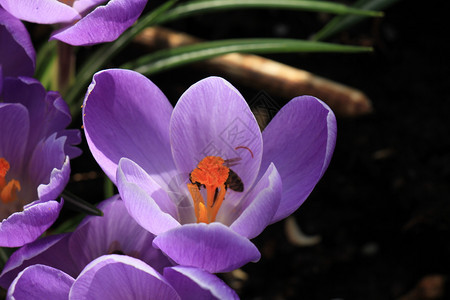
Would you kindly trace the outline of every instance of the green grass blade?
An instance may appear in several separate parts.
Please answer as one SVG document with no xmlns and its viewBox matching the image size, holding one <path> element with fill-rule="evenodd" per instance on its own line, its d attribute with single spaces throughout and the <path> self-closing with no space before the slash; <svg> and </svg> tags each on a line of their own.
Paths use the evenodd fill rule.
<svg viewBox="0 0 450 300">
<path fill-rule="evenodd" d="M 199 14 L 225 10 L 238 9 L 263 8 L 297 10 L 311 11 L 316 12 L 323 12 L 337 14 L 352 14 L 375 17 L 382 16 L 382 12 L 368 10 L 351 7 L 339 3 L 323 1 L 319 1 L 279 0 L 277 1 L 269 0 L 201 0 L 199 1 L 192 1 L 185 4 L 182 4 L 166 12 L 159 20 L 159 24 L 170 21 Z"/>
<path fill-rule="evenodd" d="M 183 65 L 226 54 L 235 52 L 260 54 L 269 53 L 304 52 L 367 52 L 373 49 L 366 47 L 352 46 L 318 42 L 289 39 L 234 39 L 232 40 L 226 40 L 206 42 L 170 49 L 161 50 L 149 55 L 140 58 L 132 62 L 123 65 L 122 68 L 132 69 L 145 75 L 150 75 Z"/>
<path fill-rule="evenodd" d="M 47 90 L 56 90 L 57 88 L 57 45 L 56 41 L 51 41 L 43 44 L 39 50 L 37 54 L 36 61 L 36 69 L 34 77 L 38 79 L 43 85 Z"/>
<path fill-rule="evenodd" d="M 365 16 L 348 15 L 344 16 L 338 16 L 334 18 L 329 22 L 319 32 L 314 35 L 312 39 L 317 41 L 326 39 L 339 32 L 351 27 L 360 22 L 366 18 Z M 355 3 L 353 7 L 358 8 L 372 10 L 382 10 L 387 8 L 400 0 L 360 0 Z"/>
</svg>

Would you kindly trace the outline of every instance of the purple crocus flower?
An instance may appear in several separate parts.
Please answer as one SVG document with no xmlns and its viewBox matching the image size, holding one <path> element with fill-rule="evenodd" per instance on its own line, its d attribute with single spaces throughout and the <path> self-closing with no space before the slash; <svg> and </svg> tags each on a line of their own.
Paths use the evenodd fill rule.
<svg viewBox="0 0 450 300">
<path fill-rule="evenodd" d="M 68 107 L 57 92 L 47 92 L 37 80 L 20 75 L 32 75 L 34 71 L 35 56 L 29 36 L 21 22 L 0 8 L 0 37 L 1 41 L 0 60 L 0 199 L 0 247 L 17 247 L 33 241 L 43 233 L 56 219 L 62 206 L 56 199 L 68 182 L 70 171 L 69 159 L 80 154 L 80 150 L 71 146 L 80 142 L 80 132 L 76 130 L 65 130 L 71 119 Z"/>
<path fill-rule="evenodd" d="M 40 239 L 17 250 L 9 259 L 0 277 L 0 285 L 8 290 L 8 299 L 127 299 L 131 297 L 135 299 L 237 299 L 236 293 L 217 277 L 200 269 L 180 266 L 173 266 L 160 250 L 155 249 L 151 245 L 154 235 L 142 228 L 129 216 L 123 203 L 117 195 L 102 202 L 98 208 L 104 212 L 104 217 L 88 216 L 74 232 Z"/>
<path fill-rule="evenodd" d="M 71 121 L 70 113 L 67 105 L 57 92 L 46 92 L 43 86 L 35 79 L 24 77 L 15 78 L 7 77 L 2 80 L 3 85 L 0 97 L 0 195 L 1 202 L 0 211 L 0 246 L 7 247 L 16 247 L 21 246 L 34 240 L 50 227 L 59 215 L 62 204 L 55 200 L 63 190 L 69 180 L 70 172 L 69 159 L 80 155 L 80 150 L 71 146 L 80 142 L 80 132 L 76 130 L 66 130 L 65 128 Z"/>
<path fill-rule="evenodd" d="M 210 77 L 196 83 L 183 94 L 174 109 L 157 86 L 140 74 L 126 70 L 105 70 L 95 74 L 84 102 L 84 127 L 90 150 L 104 171 L 117 186 L 130 215 L 143 227 L 157 236 L 152 243 L 177 263 L 201 268 L 211 272 L 223 272 L 235 269 L 250 261 L 257 261 L 260 257 L 259 250 L 248 240 L 257 236 L 268 225 L 284 218 L 293 212 L 303 203 L 327 168 L 334 150 L 336 135 L 336 121 L 333 113 L 322 101 L 310 96 L 297 97 L 284 106 L 262 133 L 245 100 L 233 86 L 222 78 Z"/>
<path fill-rule="evenodd" d="M 11 14 L 20 19 L 31 22 L 43 24 L 60 24 L 62 28 L 59 29 L 52 34 L 51 39 L 55 39 L 73 45 L 90 45 L 105 42 L 113 41 L 136 21 L 142 12 L 148 0 L 61 0 L 57 1 L 53 0 L 0 0 L 0 5 Z"/>
</svg>

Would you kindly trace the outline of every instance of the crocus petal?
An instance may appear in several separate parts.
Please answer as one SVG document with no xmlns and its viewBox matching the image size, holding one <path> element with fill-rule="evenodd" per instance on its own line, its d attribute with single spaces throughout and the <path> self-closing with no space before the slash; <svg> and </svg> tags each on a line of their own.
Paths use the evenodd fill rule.
<svg viewBox="0 0 450 300">
<path fill-rule="evenodd" d="M 85 15 L 95 7 L 108 1 L 109 0 L 77 0 L 79 1 L 74 1 L 72 5 L 73 8 L 82 15 Z"/>
<path fill-rule="evenodd" d="M 69 247 L 72 257 L 76 258 L 77 265 L 83 267 L 96 258 L 106 254 L 117 253 L 117 252 L 138 258 L 150 265 L 157 270 L 161 272 L 163 268 L 171 265 L 166 257 L 158 250 L 150 246 L 155 235 L 147 231 L 136 223 L 133 218 L 129 215 L 122 200 L 116 195 L 100 203 L 98 207 L 103 213 L 103 217 L 95 216 L 88 216 L 73 233 L 70 239 Z"/>
<path fill-rule="evenodd" d="M 83 271 L 75 281 L 71 289 L 69 296 L 69 300 L 88 299 L 107 299 L 112 300 L 116 299 L 120 300 L 125 299 L 179 299 L 176 292 L 159 273 L 143 262 L 137 259 L 123 255 L 107 255 L 99 258 L 90 263 Z"/>
<path fill-rule="evenodd" d="M 23 156 L 27 142 L 29 131 L 29 116 L 25 107 L 20 104 L 14 104 L 0 103 L 0 157 L 4 158 L 12 165 L 19 170 L 22 168 Z M 18 174 L 11 174 L 14 176 Z"/>
<path fill-rule="evenodd" d="M 65 152 L 71 159 L 76 157 L 81 154 L 81 150 L 73 145 L 78 145 L 81 141 L 81 132 L 76 129 L 65 129 L 71 122 L 71 116 L 69 108 L 67 104 L 58 92 L 51 91 L 46 94 L 45 100 L 46 104 L 46 114 L 44 119 L 48 120 L 52 120 L 51 122 L 47 121 L 45 123 L 45 127 L 42 131 L 47 136 L 54 132 L 58 132 L 63 136 L 68 136 L 65 144 Z"/>
<path fill-rule="evenodd" d="M 142 12 L 148 0 L 110 0 L 106 6 L 99 6 L 76 23 L 56 32 L 52 35 L 51 39 L 56 39 L 75 46 L 88 45 L 99 43 L 114 41 L 128 28 L 136 21 Z"/>
<path fill-rule="evenodd" d="M 23 0 L 19 1 L 15 0 L 0 0 L 0 5 L 6 10 L 17 18 L 30 22 L 44 24 L 66 23 L 74 21 L 80 18 L 80 15 L 71 7 L 61 2 L 53 0 Z"/>
<path fill-rule="evenodd" d="M 94 157 L 99 164 L 112 181 L 116 184 L 116 171 L 120 158 L 127 157 L 135 162 L 148 172 L 160 186 L 167 185 L 176 174 L 170 151 L 169 132 L 169 124 L 172 107 L 165 96 L 156 85 L 140 74 L 131 70 L 107 70 L 96 73 L 90 86 L 84 102 L 83 119 L 87 142 Z"/>
<path fill-rule="evenodd" d="M 60 169 L 54 167 L 50 174 L 50 179 L 48 183 L 39 185 L 38 188 L 38 195 L 39 199 L 44 201 L 53 199 L 57 198 L 59 194 L 63 191 L 69 180 L 70 174 L 70 169 L 69 158 L 67 155 L 64 163 Z"/>
<path fill-rule="evenodd" d="M 160 249 L 173 260 L 177 263 L 183 265 L 201 268 L 211 273 L 231 271 L 238 268 L 251 261 L 256 263 L 260 258 L 260 254 L 255 245 L 251 243 L 248 239 L 238 234 L 222 224 L 217 222 L 209 224 L 202 223 L 196 224 L 187 224 L 159 235 L 153 240 L 153 245 Z"/>
<path fill-rule="evenodd" d="M 2 45 L 0 48 L 0 64 L 2 68 L 4 76 L 33 76 L 35 67 L 35 51 L 27 30 L 21 21 L 11 15 L 0 6 L 0 44 Z"/>
<path fill-rule="evenodd" d="M 29 137 L 27 154 L 24 156 L 29 156 L 38 142 L 56 132 L 60 135 L 64 135 L 68 131 L 64 129 L 71 123 L 71 117 L 68 105 L 62 98 L 58 92 L 51 91 L 47 93 L 41 83 L 35 79 L 26 77 L 18 78 L 6 78 L 4 84 L 3 98 L 4 102 L 19 103 L 23 104 L 27 109 L 29 113 L 31 127 Z M 81 140 L 80 134 L 78 130 L 72 130 L 71 139 L 66 140 L 66 149 L 79 143 Z M 67 153 L 71 158 L 80 152 L 80 150 L 71 150 L 73 153 Z"/>
<path fill-rule="evenodd" d="M 242 207 L 237 208 L 237 219 L 231 224 L 230 228 L 241 235 L 250 239 L 254 238 L 262 232 L 267 225 L 269 225 L 280 203 L 282 192 L 282 183 L 281 178 L 274 165 L 272 163 L 259 181 L 245 197 L 243 200 Z"/>
<path fill-rule="evenodd" d="M 174 266 L 176 267 L 164 268 L 164 276 L 167 280 L 183 298 L 181 299 L 186 300 L 215 299 L 239 299 L 236 293 L 221 280 L 216 276 L 209 273 L 203 270 L 196 268 L 181 266 Z"/>
<path fill-rule="evenodd" d="M 4 79 L 2 66 L 0 63 L 0 96 L 2 95 L 3 87 L 3 81 Z"/>
<path fill-rule="evenodd" d="M 62 207 L 62 202 L 54 201 L 46 201 L 48 202 L 43 202 L 26 206 L 22 212 L 18 212 L 11 215 L 0 223 L 0 246 L 5 247 L 19 247 L 36 239 L 46 230 L 52 225 L 57 218 Z"/>
<path fill-rule="evenodd" d="M 51 91 L 46 94 L 45 100 L 46 104 L 46 112 L 45 117 L 53 121 L 48 123 L 45 129 L 46 134 L 63 130 L 71 123 L 71 117 L 70 110 L 67 104 L 58 92 L 54 91 Z"/>
<path fill-rule="evenodd" d="M 65 135 L 67 137 L 65 145 L 65 149 L 64 152 L 68 155 L 70 159 L 76 158 L 82 154 L 82 150 L 77 147 L 76 147 L 72 145 L 77 145 L 81 143 L 81 132 L 77 129 L 70 129 L 62 131 L 61 135 Z"/>
<path fill-rule="evenodd" d="M 45 300 L 49 299 L 56 300 L 67 300 L 69 295 L 70 288 L 74 282 L 73 278 L 61 271 L 45 265 L 33 265 L 22 271 L 12 283 L 8 291 L 7 299 L 14 299 L 18 300 L 25 299 Z"/>
<path fill-rule="evenodd" d="M 73 276 L 77 276 L 82 269 L 76 269 L 76 263 L 68 256 L 69 250 L 68 243 L 70 234 L 62 234 L 58 235 L 51 235 L 35 241 L 22 247 L 13 253 L 5 265 L 0 276 L 0 285 L 7 290 L 11 283 L 18 274 L 27 267 L 36 264 L 42 264 L 59 269 Z"/>
<path fill-rule="evenodd" d="M 293 212 L 303 203 L 319 180 L 328 166 L 335 145 L 336 135 L 336 122 L 334 114 L 328 106 L 316 98 L 309 96 L 302 96 L 293 99 L 287 104 L 280 111 L 263 131 L 264 149 L 263 159 L 261 167 L 263 171 L 272 161 L 277 168 L 283 183 L 283 193 L 280 205 L 273 219 L 272 223 L 284 218 Z"/>
<path fill-rule="evenodd" d="M 241 95 L 230 83 L 219 77 L 209 77 L 194 84 L 183 94 L 174 109 L 170 125 L 170 136 L 174 160 L 181 174 L 189 174 L 205 156 L 219 156 L 225 159 L 242 158 L 240 162 L 232 168 L 242 180 L 245 187 L 250 187 L 255 179 L 260 166 L 262 151 L 262 142 L 261 135 L 258 125 L 245 100 Z M 232 192 L 227 194 L 229 199 L 235 197 Z M 237 197 L 241 197 L 241 193 L 236 193 Z M 236 148 L 242 146 L 246 148 Z"/>
<path fill-rule="evenodd" d="M 122 157 L 119 163 L 119 167 L 117 173 L 117 186 L 120 194 L 130 215 L 144 228 L 156 235 L 181 225 L 172 215 L 177 213 L 172 210 L 171 201 L 167 194 L 144 170 L 131 160 Z"/>
<path fill-rule="evenodd" d="M 51 121 L 45 118 L 47 106 L 45 102 L 46 92 L 44 88 L 40 82 L 33 78 L 22 77 L 18 78 L 6 78 L 4 82 L 3 94 L 4 98 L 4 102 L 19 103 L 23 105 L 27 108 L 30 118 L 29 122 L 31 125 L 25 156 L 31 156 L 32 151 L 34 151 L 35 146 L 39 141 L 48 136 L 45 127 L 49 125 L 46 124 Z"/>
<path fill-rule="evenodd" d="M 70 173 L 69 157 L 64 155 L 64 146 L 66 138 L 64 137 L 56 138 L 56 133 L 37 144 L 30 159 L 27 177 L 28 175 L 33 185 L 38 187 L 39 200 L 52 200 L 58 197 L 68 182 Z"/>
</svg>

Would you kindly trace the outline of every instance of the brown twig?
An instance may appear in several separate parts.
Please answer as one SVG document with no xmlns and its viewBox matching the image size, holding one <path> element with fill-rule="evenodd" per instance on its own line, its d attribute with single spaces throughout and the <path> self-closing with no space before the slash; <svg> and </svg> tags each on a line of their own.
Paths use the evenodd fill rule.
<svg viewBox="0 0 450 300">
<path fill-rule="evenodd" d="M 325 101 L 338 116 L 357 116 L 372 112 L 371 102 L 365 94 L 358 90 L 330 80 L 315 75 L 309 72 L 302 70 L 268 59 L 259 56 L 246 54 L 233 53 L 206 60 L 200 63 L 200 65 L 221 74 L 225 74 L 229 77 L 243 84 L 256 89 L 262 89 L 273 95 L 289 99 L 297 96 L 306 94 L 315 96 Z M 135 38 L 136 42 L 151 50 L 156 50 L 181 46 L 200 42 L 201 40 L 186 34 L 159 27 L 152 27 L 146 29 Z"/>
</svg>

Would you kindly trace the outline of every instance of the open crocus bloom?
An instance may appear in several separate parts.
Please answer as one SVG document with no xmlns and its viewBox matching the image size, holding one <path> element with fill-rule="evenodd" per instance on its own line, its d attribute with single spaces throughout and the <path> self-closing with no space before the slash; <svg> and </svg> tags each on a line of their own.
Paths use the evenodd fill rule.
<svg viewBox="0 0 450 300">
<path fill-rule="evenodd" d="M 20 19 L 31 22 L 45 24 L 61 24 L 62 28 L 53 33 L 51 39 L 56 39 L 72 45 L 90 45 L 98 43 L 113 41 L 136 21 L 142 12 L 148 0 L 61 0 L 57 1 L 53 0 L 0 0 L 0 5 L 11 14 Z"/>
<path fill-rule="evenodd" d="M 35 240 L 54 222 L 59 214 L 62 204 L 55 200 L 62 191 L 69 180 L 70 170 L 69 159 L 80 154 L 80 150 L 71 146 L 80 142 L 80 132 L 76 130 L 65 130 L 71 121 L 68 106 L 57 92 L 47 92 L 37 80 L 27 77 L 13 77 L 33 75 L 34 71 L 34 52 L 27 32 L 19 20 L 0 9 L 0 38 L 7 43 L 1 45 L 0 66 L 0 220 L 0 247 L 17 247 Z"/>
<path fill-rule="evenodd" d="M 13 299 L 127 299 L 132 295 L 134 299 L 237 299 L 236 293 L 217 277 L 200 269 L 189 267 L 173 266 L 161 252 L 151 246 L 154 235 L 142 228 L 129 216 L 123 203 L 117 195 L 102 202 L 98 208 L 104 212 L 104 217 L 88 216 L 74 232 L 40 239 L 17 250 L 9 259 L 0 277 L 0 285 L 8 290 L 8 298 Z"/>
<path fill-rule="evenodd" d="M 79 155 L 80 150 L 71 146 L 80 142 L 80 132 L 76 130 L 66 130 L 65 127 L 72 121 L 67 105 L 57 92 L 46 92 L 42 85 L 35 79 L 24 77 L 15 78 L 7 77 L 2 81 L 3 85 L 0 95 L 0 217 L 0 246 L 7 247 L 17 247 L 34 240 L 53 224 L 59 214 L 62 204 L 55 200 L 63 190 L 69 180 L 70 172 L 69 159 Z"/>
<path fill-rule="evenodd" d="M 303 203 L 325 171 L 331 159 L 336 137 L 336 121 L 333 113 L 322 101 L 310 96 L 297 97 L 284 106 L 262 133 L 245 100 L 233 86 L 222 78 L 212 77 L 199 81 L 188 89 L 173 109 L 164 95 L 151 81 L 136 72 L 125 70 L 105 70 L 95 75 L 84 102 L 84 127 L 90 150 L 104 171 L 116 184 L 129 213 L 140 225 L 157 236 L 152 243 L 177 263 L 202 268 L 210 272 L 222 272 L 235 269 L 250 261 L 257 261 L 261 255 L 249 239 L 256 237 L 266 226 L 288 216 Z"/>
</svg>

